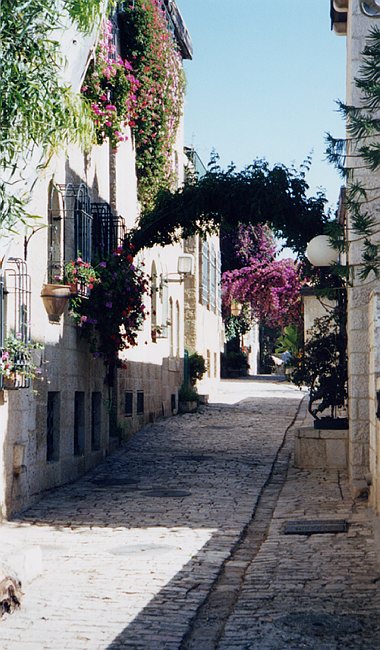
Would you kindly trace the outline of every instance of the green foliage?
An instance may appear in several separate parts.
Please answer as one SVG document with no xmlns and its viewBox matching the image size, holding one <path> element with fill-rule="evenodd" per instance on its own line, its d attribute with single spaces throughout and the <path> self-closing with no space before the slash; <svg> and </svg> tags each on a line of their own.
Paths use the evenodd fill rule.
<svg viewBox="0 0 380 650">
<path fill-rule="evenodd" d="M 142 269 L 136 267 L 133 263 L 133 252 L 127 240 L 125 240 L 123 246 L 116 249 L 106 260 L 102 260 L 97 266 L 97 277 L 94 282 L 89 299 L 79 296 L 71 300 L 72 306 L 71 314 L 83 335 L 89 342 L 94 356 L 102 359 L 109 369 L 119 364 L 119 352 L 136 345 L 138 333 L 144 321 L 146 312 L 143 301 L 148 289 L 147 279 Z"/>
<path fill-rule="evenodd" d="M 236 351 L 231 351 L 226 353 L 223 358 L 223 363 L 226 367 L 227 371 L 241 371 L 243 374 L 249 367 L 248 359 L 246 354 L 240 350 Z"/>
<path fill-rule="evenodd" d="M 314 236 L 321 233 L 328 218 L 323 212 L 326 200 L 323 194 L 319 193 L 314 197 L 307 196 L 308 186 L 304 177 L 304 172 L 277 165 L 271 169 L 266 161 L 257 160 L 239 173 L 232 166 L 226 171 L 221 170 L 214 158 L 208 172 L 199 180 L 187 183 L 175 192 L 163 191 L 158 194 L 154 209 L 143 212 L 139 224 L 132 233 L 133 241 L 137 249 L 158 244 L 165 245 L 197 233 L 201 235 L 217 232 L 222 222 L 228 223 L 229 227 L 237 227 L 239 223 L 246 224 L 268 224 L 275 234 L 286 239 L 286 244 L 303 255 L 308 241 Z"/>
<path fill-rule="evenodd" d="M 178 395 L 179 401 L 187 402 L 190 401 L 198 401 L 198 396 L 199 398 L 197 391 L 191 386 L 187 386 L 186 384 L 182 384 L 179 390 Z"/>
<path fill-rule="evenodd" d="M 90 33 L 92 30 L 99 20 L 100 12 L 103 3 L 102 0 L 64 0 L 64 5 L 72 20 L 77 23 L 80 30 L 84 33 Z M 109 0 L 108 5 L 109 10 L 115 4 L 115 0 Z"/>
<path fill-rule="evenodd" d="M 298 386 L 306 385 L 310 388 L 309 401 L 309 412 L 317 419 L 322 412 L 329 408 L 331 417 L 335 417 L 337 408 L 345 406 L 347 395 L 347 362 L 345 324 L 345 305 L 340 305 L 328 315 L 316 320 L 314 326 L 310 331 L 301 356 L 295 358 L 293 362 L 294 369 L 290 376 L 291 380 Z"/>
<path fill-rule="evenodd" d="M 1 118 L 0 123 L 0 168 L 2 179 L 0 186 L 0 227 L 12 228 L 27 220 L 26 203 L 29 196 L 20 196 L 15 191 L 19 173 L 26 165 L 33 147 L 41 147 L 41 162 L 45 161 L 50 152 L 68 142 L 78 141 L 84 146 L 91 141 L 92 134 L 92 124 L 88 110 L 79 95 L 75 95 L 60 79 L 63 60 L 58 41 L 54 39 L 54 32 L 61 24 L 63 12 L 67 9 L 72 19 L 77 20 L 80 28 L 88 30 L 95 15 L 101 8 L 101 0 L 71 0 L 64 3 L 60 11 L 56 0 L 30 0 L 18 4 L 11 0 L 2 0 L 2 17 L 0 28 L 1 51 L 0 74 Z"/>
<path fill-rule="evenodd" d="M 24 342 L 21 337 L 16 334 L 12 333 L 4 340 L 4 346 L 0 351 L 0 376 L 9 379 L 15 379 L 17 375 L 27 379 L 34 379 L 39 373 L 39 368 L 36 363 L 34 358 L 33 351 L 37 349 L 42 349 L 44 345 L 34 342 Z"/>
<path fill-rule="evenodd" d="M 191 385 L 194 387 L 197 381 L 202 379 L 207 369 L 205 360 L 203 356 L 195 352 L 190 354 L 188 358 L 189 368 L 189 376 Z"/>
<path fill-rule="evenodd" d="M 241 314 L 237 315 L 233 315 L 227 316 L 224 320 L 225 332 L 226 340 L 229 341 L 241 336 L 248 332 L 251 326 L 251 319 L 247 316 L 246 312 L 242 312 Z"/>
<path fill-rule="evenodd" d="M 301 348 L 303 340 L 302 332 L 294 325 L 290 325 L 285 327 L 284 328 L 283 333 L 279 336 L 276 342 L 276 353 L 290 352 L 293 357 L 297 357 Z"/>
<path fill-rule="evenodd" d="M 338 102 L 339 109 L 346 122 L 348 137 L 344 139 L 335 139 L 331 135 L 327 135 L 327 157 L 348 181 L 345 204 L 350 216 L 350 225 L 356 238 L 362 245 L 361 267 L 358 274 L 359 278 L 365 279 L 372 271 L 376 278 L 380 277 L 380 258 L 379 245 L 376 240 L 376 218 L 370 214 L 369 207 L 379 199 L 377 186 L 367 187 L 355 178 L 355 169 L 366 169 L 370 172 L 376 172 L 380 167 L 380 146 L 378 140 L 380 133 L 379 111 L 380 107 L 380 30 L 375 26 L 370 32 L 362 53 L 364 59 L 354 84 L 361 92 L 360 105 L 347 105 L 342 102 Z M 349 242 L 346 241 L 346 252 L 349 252 Z"/>
</svg>

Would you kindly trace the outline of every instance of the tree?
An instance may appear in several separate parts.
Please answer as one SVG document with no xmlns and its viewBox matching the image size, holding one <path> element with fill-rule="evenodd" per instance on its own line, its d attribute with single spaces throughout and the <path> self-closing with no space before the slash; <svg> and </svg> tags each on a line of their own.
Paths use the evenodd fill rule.
<svg viewBox="0 0 380 650">
<path fill-rule="evenodd" d="M 227 258 L 223 262 L 223 267 L 230 269 L 224 271 L 222 275 L 222 292 L 224 312 L 226 316 L 230 313 L 230 305 L 233 300 L 250 306 L 251 318 L 271 327 L 283 327 L 291 323 L 298 323 L 301 318 L 301 311 L 300 288 L 302 284 L 298 270 L 299 265 L 290 259 L 282 260 L 275 260 L 277 249 L 273 235 L 267 226 L 256 225 L 256 226 L 240 224 L 235 235 L 228 237 L 222 235 L 222 261 L 227 248 Z"/>
</svg>

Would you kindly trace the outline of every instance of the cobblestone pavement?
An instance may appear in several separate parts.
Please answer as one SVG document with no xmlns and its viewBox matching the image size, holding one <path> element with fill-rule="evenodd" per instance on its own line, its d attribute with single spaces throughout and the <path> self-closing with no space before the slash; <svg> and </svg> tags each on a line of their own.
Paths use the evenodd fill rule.
<svg viewBox="0 0 380 650">
<path fill-rule="evenodd" d="M 139 650 L 198 648 L 281 650 L 298 648 L 375 650 L 380 648 L 379 570 L 369 514 L 365 503 L 351 503 L 344 475 L 287 470 L 292 437 L 283 438 L 297 411 L 302 394 L 287 384 L 249 381 L 223 382 L 220 400 L 196 414 L 176 417 L 146 426 L 123 447 L 80 481 L 53 491 L 16 520 L 1 526 L 2 544 L 40 545 L 43 557 L 43 573 L 26 587 L 21 610 L 0 622 L 0 650 L 120 650 L 124 648 Z M 349 533 L 305 536 L 283 535 L 284 520 L 302 518 L 349 518 Z M 202 633 L 209 617 L 212 634 Z"/>
</svg>

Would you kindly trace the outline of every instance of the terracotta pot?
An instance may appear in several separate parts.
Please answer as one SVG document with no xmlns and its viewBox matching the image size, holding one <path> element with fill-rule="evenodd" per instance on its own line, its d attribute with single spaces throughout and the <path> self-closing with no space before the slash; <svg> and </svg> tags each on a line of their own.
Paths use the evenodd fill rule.
<svg viewBox="0 0 380 650">
<path fill-rule="evenodd" d="M 44 284 L 41 293 L 41 295 L 44 305 L 46 311 L 50 320 L 54 322 L 58 322 L 64 310 L 71 293 L 70 285 L 54 284 Z"/>
</svg>

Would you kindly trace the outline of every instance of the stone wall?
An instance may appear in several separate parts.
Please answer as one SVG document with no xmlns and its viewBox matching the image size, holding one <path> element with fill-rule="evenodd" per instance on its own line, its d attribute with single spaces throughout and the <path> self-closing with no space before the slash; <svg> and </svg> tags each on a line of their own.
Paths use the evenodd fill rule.
<svg viewBox="0 0 380 650">
<path fill-rule="evenodd" d="M 377 463 L 369 456 L 375 454 L 373 433 L 370 450 L 369 422 L 375 422 L 373 397 L 369 385 L 369 370 L 373 363 L 373 356 L 376 352 L 376 345 L 371 345 L 369 331 L 374 328 L 372 320 L 373 311 L 369 312 L 370 296 L 372 291 L 377 290 L 378 282 L 371 274 L 366 281 L 361 281 L 356 270 L 361 258 L 361 245 L 350 228 L 350 215 L 348 211 L 348 222 L 347 237 L 350 242 L 348 257 L 348 264 L 354 269 L 352 281 L 352 286 L 348 288 L 348 320 L 347 327 L 348 333 L 349 411 L 350 429 L 349 452 L 349 467 L 351 482 L 354 490 L 362 484 L 370 466 Z M 369 18 L 360 11 L 359 0 L 352 0 L 349 4 L 347 31 L 347 104 L 359 105 L 361 95 L 355 85 L 355 79 L 358 75 L 362 60 L 361 55 L 368 32 L 378 21 Z M 354 167 L 353 179 L 359 181 L 367 188 L 376 187 L 379 183 L 378 175 L 361 168 L 362 162 L 350 156 L 349 165 Z M 354 147 L 350 146 L 348 153 L 354 156 L 355 152 Z M 375 204 L 372 205 L 373 214 L 378 218 Z"/>
</svg>

